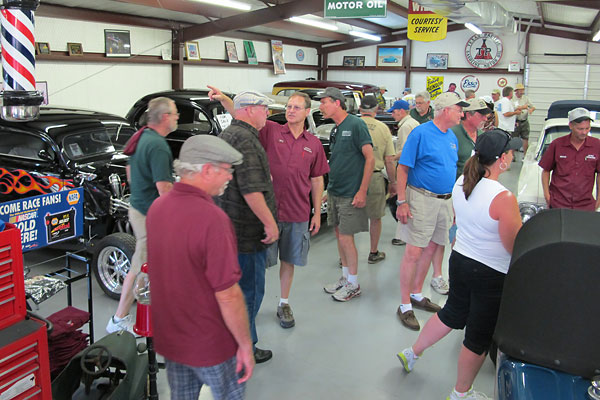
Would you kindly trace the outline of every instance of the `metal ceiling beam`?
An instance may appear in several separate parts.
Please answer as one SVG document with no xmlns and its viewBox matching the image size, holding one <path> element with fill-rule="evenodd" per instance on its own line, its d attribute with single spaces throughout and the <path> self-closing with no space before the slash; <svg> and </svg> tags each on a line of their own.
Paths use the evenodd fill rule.
<svg viewBox="0 0 600 400">
<path fill-rule="evenodd" d="M 585 41 L 592 41 L 587 34 L 568 31 L 531 26 L 529 26 L 529 32 L 533 34 L 537 34 L 556 37 L 576 40 Z M 523 32 L 527 31 L 528 26 L 523 24 L 519 27 Z"/>
<path fill-rule="evenodd" d="M 391 29 L 373 22 L 358 18 L 333 18 L 331 20 L 347 24 L 365 29 L 378 34 L 390 34 L 394 31 Z M 318 16 L 323 17 L 324 12 L 312 13 Z"/>
<path fill-rule="evenodd" d="M 600 22 L 600 12 L 598 12 L 592 23 L 589 28 L 591 32 L 589 37 L 590 41 L 598 30 L 599 29 L 598 25 Z"/>
<path fill-rule="evenodd" d="M 55 5 L 41 3 L 36 12 L 36 16 L 98 22 L 111 23 L 134 26 L 139 26 L 171 30 L 178 29 L 191 24 L 182 22 L 150 18 L 134 15 L 124 14 L 80 8 Z"/>
<path fill-rule="evenodd" d="M 208 23 L 188 27 L 183 29 L 183 40 L 187 41 L 216 35 L 226 31 L 243 29 L 268 23 L 282 20 L 294 16 L 301 15 L 318 11 L 323 8 L 323 0 L 305 0 L 301 1 L 294 1 L 272 7 L 269 7 L 249 12 L 243 12 L 232 16 Z"/>
<path fill-rule="evenodd" d="M 290 32 L 290 31 L 301 34 L 322 37 L 336 41 L 346 42 L 350 42 L 355 39 L 353 36 L 333 31 L 326 30 L 304 25 L 286 21 L 278 21 L 264 24 L 263 26 L 276 29 L 284 30 Z"/>
<path fill-rule="evenodd" d="M 399 5 L 395 3 L 390 0 L 388 0 L 387 5 L 387 11 L 391 12 L 402 17 L 406 19 L 408 19 L 408 9 Z"/>
<path fill-rule="evenodd" d="M 587 8 L 591 9 L 600 10 L 600 2 L 597 0 L 571 0 L 567 1 L 563 0 L 544 0 L 545 3 L 551 4 L 555 4 L 569 6 L 583 8 Z"/>
<path fill-rule="evenodd" d="M 376 42 L 368 40 L 362 40 L 354 43 L 331 46 L 326 47 L 322 47 L 321 52 L 324 53 L 330 53 L 347 50 L 365 47 L 375 45 L 388 43 L 407 39 L 407 32 L 382 37 L 382 41 Z M 447 28 L 447 32 L 450 32 L 467 29 L 461 24 L 449 24 Z"/>
<path fill-rule="evenodd" d="M 537 10 L 540 16 L 541 22 L 542 27 L 545 27 L 545 20 L 543 11 L 543 7 L 541 3 L 539 2 L 536 3 L 537 9 Z"/>
<path fill-rule="evenodd" d="M 246 40 L 253 40 L 270 42 L 272 40 L 282 40 L 284 44 L 317 48 L 320 48 L 321 44 L 320 42 L 307 41 L 307 40 L 294 39 L 278 36 L 273 36 L 246 31 L 240 31 L 230 31 L 222 33 L 222 36 L 241 39 Z"/>
</svg>

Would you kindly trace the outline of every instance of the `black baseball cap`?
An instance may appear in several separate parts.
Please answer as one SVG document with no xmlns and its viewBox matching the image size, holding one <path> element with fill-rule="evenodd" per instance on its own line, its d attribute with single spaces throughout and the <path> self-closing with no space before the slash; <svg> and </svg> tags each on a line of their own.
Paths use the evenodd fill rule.
<svg viewBox="0 0 600 400">
<path fill-rule="evenodd" d="M 480 162 L 485 165 L 492 163 L 500 157 L 504 153 L 509 150 L 514 150 L 519 149 L 522 145 L 522 140 L 519 138 L 514 138 L 506 131 L 499 129 L 494 129 L 478 136 L 475 145 L 475 154 L 478 155 Z"/>
<path fill-rule="evenodd" d="M 379 106 L 379 104 L 375 96 L 371 95 L 367 95 L 363 97 L 361 101 L 360 108 L 364 110 L 371 110 Z"/>
</svg>

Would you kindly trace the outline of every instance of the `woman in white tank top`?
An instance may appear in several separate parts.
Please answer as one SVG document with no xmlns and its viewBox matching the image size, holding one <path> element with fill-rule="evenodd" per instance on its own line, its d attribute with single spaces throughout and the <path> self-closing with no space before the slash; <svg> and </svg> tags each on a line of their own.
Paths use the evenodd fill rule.
<svg viewBox="0 0 600 400">
<path fill-rule="evenodd" d="M 466 163 L 463 174 L 455 184 L 452 196 L 458 230 L 456 243 L 450 257 L 450 290 L 448 300 L 442 310 L 429 319 L 413 346 L 397 353 L 406 371 L 410 372 L 423 351 L 437 342 L 454 329 L 465 329 L 465 337 L 458 359 L 458 369 L 456 386 L 447 399 L 475 400 L 490 399 L 484 394 L 473 390 L 472 385 L 490 347 L 498 313 L 504 279 L 508 269 L 515 238 L 522 224 L 516 197 L 498 182 L 498 176 L 507 170 L 513 158 L 513 151 L 521 146 L 521 141 L 498 128 L 478 136 L 475 146 L 475 154 Z"/>
</svg>

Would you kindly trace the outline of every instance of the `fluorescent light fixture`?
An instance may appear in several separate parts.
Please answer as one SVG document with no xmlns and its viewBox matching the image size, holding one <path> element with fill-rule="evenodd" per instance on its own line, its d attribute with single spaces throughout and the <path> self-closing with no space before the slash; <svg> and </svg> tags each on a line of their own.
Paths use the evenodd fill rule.
<svg viewBox="0 0 600 400">
<path fill-rule="evenodd" d="M 592 40 L 595 41 L 600 41 L 600 29 L 598 32 L 597 31 L 595 35 L 594 35 Z"/>
<path fill-rule="evenodd" d="M 288 19 L 290 20 L 289 21 L 296 23 L 307 25 L 322 29 L 334 31 L 337 31 L 338 29 L 337 25 L 336 25 L 329 23 L 318 21 L 320 20 L 311 19 L 303 17 L 292 17 Z"/>
<path fill-rule="evenodd" d="M 381 37 L 371 34 L 360 31 L 352 30 L 348 32 L 351 35 L 362 38 L 375 41 L 381 41 Z"/>
<path fill-rule="evenodd" d="M 251 11 L 251 5 L 240 1 L 230 0 L 221 0 L 217 1 L 213 0 L 196 0 L 194 1 L 209 4 L 216 6 L 231 8 L 244 11 Z"/>
<path fill-rule="evenodd" d="M 482 34 L 482 32 L 480 28 L 479 28 L 475 25 L 471 23 L 464 23 L 465 27 L 477 34 Z"/>
</svg>

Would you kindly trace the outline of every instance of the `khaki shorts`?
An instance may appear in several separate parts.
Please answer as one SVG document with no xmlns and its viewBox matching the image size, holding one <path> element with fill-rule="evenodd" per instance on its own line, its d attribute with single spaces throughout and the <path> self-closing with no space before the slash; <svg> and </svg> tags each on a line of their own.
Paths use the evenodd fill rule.
<svg viewBox="0 0 600 400">
<path fill-rule="evenodd" d="M 136 244 L 135 251 L 132 257 L 130 271 L 137 275 L 140 272 L 142 264 L 147 263 L 147 243 L 146 220 L 146 216 L 141 213 L 133 207 L 130 207 L 128 213 L 130 223 L 136 239 Z"/>
<path fill-rule="evenodd" d="M 448 244 L 448 233 L 452 224 L 453 216 L 452 199 L 439 199 L 425 195 L 407 187 L 406 192 L 407 199 L 412 217 L 408 219 L 408 224 L 403 224 L 399 223 L 399 238 L 409 244 L 423 248 L 427 246 L 431 240 L 440 245 L 444 245 Z"/>
<path fill-rule="evenodd" d="M 351 235 L 361 232 L 367 232 L 369 229 L 368 216 L 367 218 L 366 207 L 360 208 L 356 208 L 351 205 L 353 198 L 337 197 L 338 196 L 328 195 L 328 224 L 331 226 L 337 226 L 340 234 Z"/>
<path fill-rule="evenodd" d="M 371 178 L 366 203 L 366 211 L 369 219 L 379 219 L 383 217 L 385 213 L 386 199 L 385 180 L 384 175 L 380 172 L 374 172 Z"/>
<path fill-rule="evenodd" d="M 513 137 L 519 137 L 525 140 L 528 140 L 530 132 L 530 128 L 528 120 L 522 121 L 518 121 L 517 119 L 514 132 L 512 134 Z"/>
</svg>

